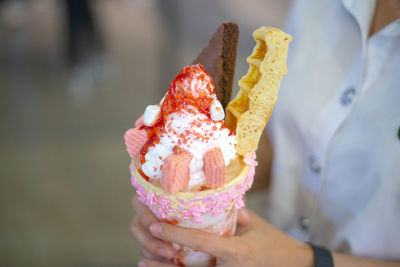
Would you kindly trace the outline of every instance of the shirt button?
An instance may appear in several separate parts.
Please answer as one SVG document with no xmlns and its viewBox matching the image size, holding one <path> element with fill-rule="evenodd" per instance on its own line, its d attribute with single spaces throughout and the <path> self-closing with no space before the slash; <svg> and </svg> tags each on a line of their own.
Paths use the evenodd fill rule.
<svg viewBox="0 0 400 267">
<path fill-rule="evenodd" d="M 316 157 L 316 156 L 313 155 L 309 157 L 309 161 L 308 163 L 311 170 L 313 172 L 316 174 L 319 174 L 321 170 L 321 167 Z"/>
<path fill-rule="evenodd" d="M 301 218 L 300 216 L 299 222 L 300 228 L 304 231 L 308 231 L 308 230 L 310 226 L 310 219 L 306 217 L 302 216 Z"/>
<path fill-rule="evenodd" d="M 400 141 L 400 126 L 397 133 L 397 136 Z"/>
<path fill-rule="evenodd" d="M 347 89 L 342 93 L 340 100 L 342 105 L 345 106 L 349 105 L 353 100 L 356 92 L 354 88 L 352 87 Z"/>
</svg>

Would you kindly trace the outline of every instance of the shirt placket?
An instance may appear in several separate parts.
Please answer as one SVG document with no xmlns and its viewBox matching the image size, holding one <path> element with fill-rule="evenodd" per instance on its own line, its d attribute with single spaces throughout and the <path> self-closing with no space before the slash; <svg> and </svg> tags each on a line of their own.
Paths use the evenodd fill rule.
<svg viewBox="0 0 400 267">
<path fill-rule="evenodd" d="M 364 16 L 370 16 L 367 18 L 359 16 L 360 10 L 357 10 L 357 6 L 352 4 L 355 1 L 343 1 L 350 3 L 344 3 L 349 12 L 353 15 L 359 24 L 360 28 L 361 40 L 359 53 L 354 61 L 352 68 L 353 71 L 347 75 L 343 84 L 332 99 L 316 117 L 315 121 L 310 130 L 313 134 L 314 138 L 306 164 L 308 165 L 307 177 L 304 183 L 311 192 L 302 207 L 298 225 L 306 235 L 308 240 L 314 240 L 313 227 L 313 222 L 317 221 L 321 208 L 319 201 L 323 193 L 323 187 L 326 177 L 325 173 L 327 168 L 326 157 L 328 147 L 333 137 L 343 124 L 350 113 L 356 99 L 363 90 L 363 82 L 366 47 L 366 43 L 368 32 L 368 26 L 369 22 L 372 18 L 371 7 L 367 10 L 363 10 Z M 374 6 L 373 0 L 369 5 Z"/>
<path fill-rule="evenodd" d="M 354 72 L 348 74 L 341 86 L 342 89 L 337 91 L 332 98 L 332 99 L 317 116 L 310 130 L 314 137 L 314 141 L 310 147 L 309 155 L 305 164 L 308 165 L 306 177 L 304 183 L 311 193 L 303 207 L 302 218 L 300 222 L 300 227 L 309 234 L 308 239 L 312 240 L 312 227 L 317 218 L 320 209 L 319 200 L 323 191 L 323 187 L 326 177 L 326 153 L 330 142 L 332 138 L 346 119 L 349 114 L 360 89 L 360 80 L 362 69 L 362 51 L 353 62 L 353 68 Z"/>
</svg>

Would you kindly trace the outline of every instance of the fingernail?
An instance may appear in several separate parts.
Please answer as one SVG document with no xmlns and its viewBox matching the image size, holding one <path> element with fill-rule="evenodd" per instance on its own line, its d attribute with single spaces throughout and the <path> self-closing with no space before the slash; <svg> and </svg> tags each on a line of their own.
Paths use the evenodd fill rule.
<svg viewBox="0 0 400 267">
<path fill-rule="evenodd" d="M 172 254 L 170 250 L 163 248 L 158 248 L 156 251 L 157 255 L 158 255 L 165 258 L 170 259 L 172 258 Z"/>
<path fill-rule="evenodd" d="M 161 232 L 161 225 L 157 223 L 152 223 L 149 228 L 150 232 L 152 232 L 154 234 L 160 234 Z"/>
<path fill-rule="evenodd" d="M 138 267 L 147 267 L 148 265 L 146 260 L 142 260 L 138 263 Z"/>
</svg>

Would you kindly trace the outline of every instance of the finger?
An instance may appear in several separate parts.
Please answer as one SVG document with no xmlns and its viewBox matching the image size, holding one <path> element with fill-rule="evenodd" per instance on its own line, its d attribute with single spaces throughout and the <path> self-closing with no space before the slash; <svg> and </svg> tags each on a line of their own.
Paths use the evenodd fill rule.
<svg viewBox="0 0 400 267">
<path fill-rule="evenodd" d="M 245 226 L 241 225 L 237 225 L 236 231 L 234 235 L 235 236 L 239 236 L 243 235 L 249 231 L 249 229 L 248 225 Z"/>
<path fill-rule="evenodd" d="M 154 222 L 157 222 L 158 220 L 154 214 L 149 210 L 149 208 L 138 200 L 137 195 L 135 195 L 132 199 L 132 206 L 137 212 L 138 221 L 142 226 L 144 229 L 148 229 L 149 225 Z"/>
<path fill-rule="evenodd" d="M 253 211 L 249 209 L 246 210 L 249 216 L 249 219 L 251 223 L 251 225 L 257 225 L 261 223 L 263 224 L 268 222 L 267 221 Z"/>
<path fill-rule="evenodd" d="M 223 259 L 227 258 L 234 254 L 233 247 L 229 245 L 229 240 L 223 237 L 219 237 L 218 235 L 200 230 L 180 227 L 164 223 L 152 223 L 149 228 L 151 233 L 155 236 L 165 241 L 178 243 L 189 247 L 196 250 L 199 250 L 217 257 L 221 257 Z"/>
<path fill-rule="evenodd" d="M 144 229 L 148 229 L 151 223 L 158 222 L 158 220 L 153 213 L 149 210 L 147 206 L 143 206 L 139 218 L 139 222 L 142 226 Z"/>
<path fill-rule="evenodd" d="M 146 207 L 138 198 L 136 194 L 132 197 L 131 204 L 132 208 L 134 209 L 136 213 L 141 213 L 143 209 L 144 208 Z"/>
<path fill-rule="evenodd" d="M 176 265 L 168 263 L 164 263 L 157 261 L 156 261 L 149 259 L 143 259 L 138 263 L 138 267 L 176 267 Z"/>
<path fill-rule="evenodd" d="M 271 227 L 271 225 L 264 219 L 255 213 L 254 211 L 248 209 L 245 211 L 247 211 L 249 218 L 249 222 L 247 225 L 243 225 L 239 224 L 237 226 L 236 234 L 234 234 L 239 236 L 244 234 L 253 229 L 257 228 L 270 229 Z"/>
<path fill-rule="evenodd" d="M 138 223 L 137 218 L 134 218 L 130 228 L 130 234 L 146 251 L 155 256 L 159 256 L 164 258 L 171 259 L 174 255 L 174 250 L 170 246 L 159 240 L 155 238 L 150 233 L 147 229 L 145 229 Z"/>
<path fill-rule="evenodd" d="M 238 211 L 237 220 L 237 226 L 235 235 L 238 236 L 245 234 L 249 229 L 250 224 L 251 226 L 251 221 L 250 216 L 247 209 L 243 208 Z"/>
<path fill-rule="evenodd" d="M 143 257 L 146 258 L 153 260 L 160 261 L 162 261 L 163 258 L 155 256 L 156 255 L 153 255 L 146 250 L 145 248 L 141 247 L 140 250 Z"/>
<path fill-rule="evenodd" d="M 171 259 L 167 259 L 160 257 L 155 256 L 146 251 L 142 246 L 141 251 L 141 253 L 143 257 L 144 258 L 159 262 L 164 263 L 171 263 Z"/>
<path fill-rule="evenodd" d="M 238 211 L 237 219 L 237 223 L 240 225 L 245 226 L 249 224 L 250 224 L 250 216 L 248 212 L 247 213 L 247 209 L 243 208 Z"/>
</svg>

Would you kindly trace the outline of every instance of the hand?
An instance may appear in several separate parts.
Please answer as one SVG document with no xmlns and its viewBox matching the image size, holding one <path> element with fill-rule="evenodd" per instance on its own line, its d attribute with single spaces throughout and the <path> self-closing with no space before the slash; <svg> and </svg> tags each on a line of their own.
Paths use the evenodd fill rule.
<svg viewBox="0 0 400 267">
<path fill-rule="evenodd" d="M 313 253 L 310 246 L 295 239 L 287 235 L 268 223 L 253 212 L 242 209 L 240 212 L 240 217 L 246 217 L 244 214 L 248 213 L 248 225 L 244 224 L 238 225 L 237 235 L 229 237 L 220 237 L 214 234 L 195 229 L 184 228 L 162 223 L 152 223 L 150 226 L 150 232 L 156 237 L 162 240 L 170 242 L 175 242 L 209 254 L 216 257 L 218 266 L 313 266 Z M 151 267 L 156 266 L 160 267 L 175 266 L 167 263 L 161 263 L 156 260 L 144 259 L 138 265 Z"/>
<path fill-rule="evenodd" d="M 153 214 L 143 203 L 139 201 L 136 195 L 132 199 L 131 204 L 135 212 L 135 215 L 131 224 L 130 229 L 131 236 L 142 246 L 141 250 L 144 257 L 160 261 L 165 261 L 165 259 L 171 259 L 174 255 L 174 251 L 171 246 L 160 240 L 154 237 L 148 230 L 150 225 L 159 221 L 157 219 Z"/>
</svg>

